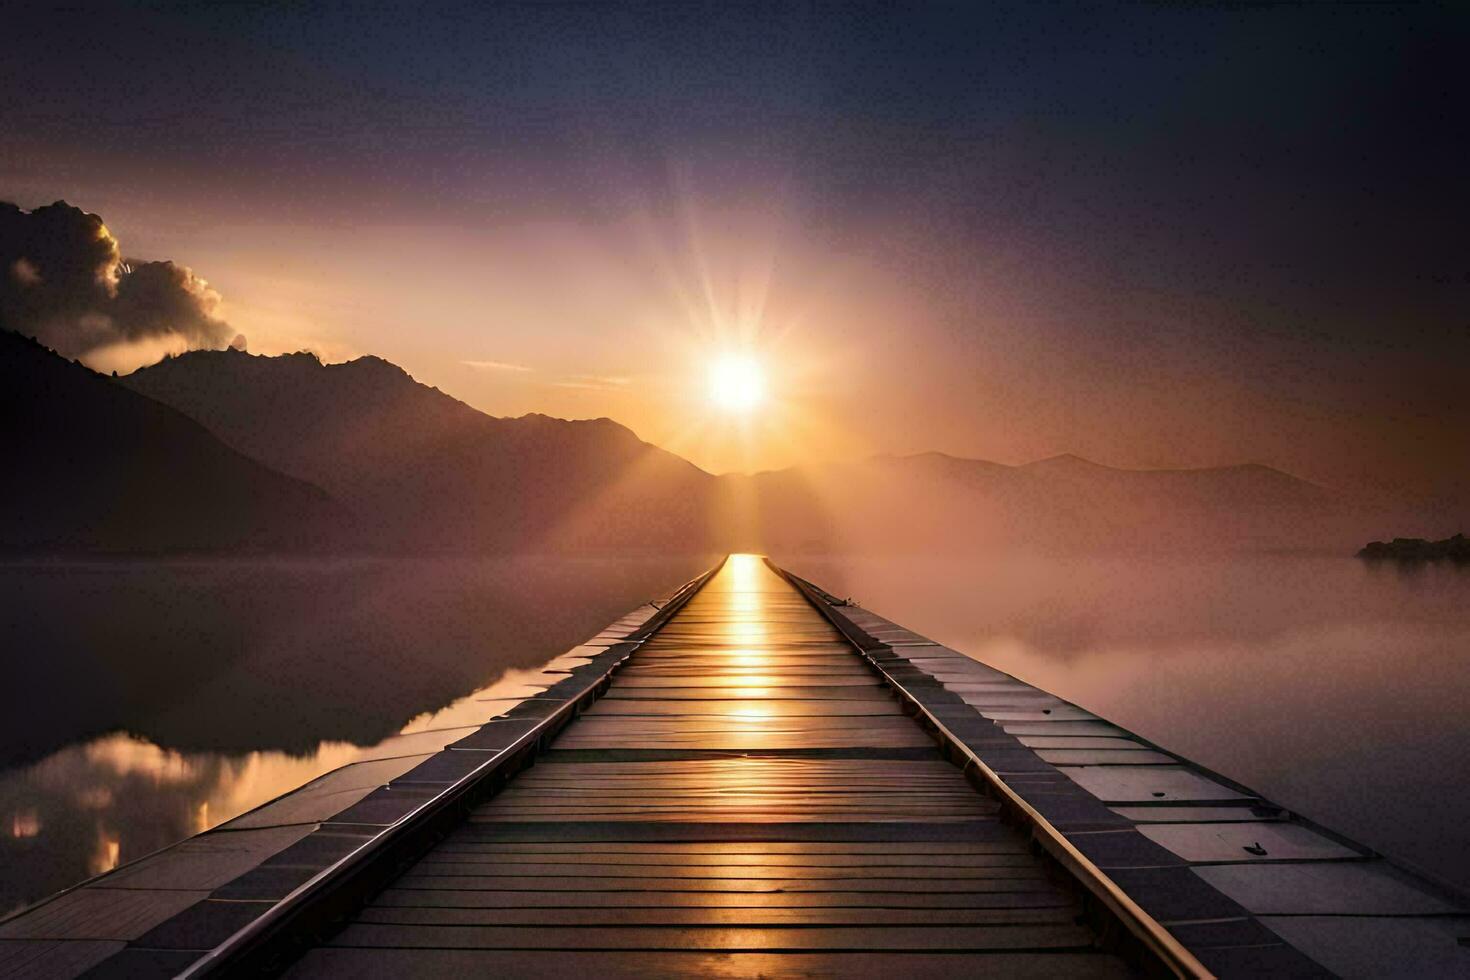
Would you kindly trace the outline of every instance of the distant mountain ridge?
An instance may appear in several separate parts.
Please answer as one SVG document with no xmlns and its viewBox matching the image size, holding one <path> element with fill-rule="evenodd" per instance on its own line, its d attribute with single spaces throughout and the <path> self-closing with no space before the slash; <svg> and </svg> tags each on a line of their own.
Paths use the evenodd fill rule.
<svg viewBox="0 0 1470 980">
<path fill-rule="evenodd" d="M 329 365 L 306 353 L 266 357 L 233 350 L 190 352 L 117 379 L 102 378 L 33 345 L 25 363 L 44 353 L 46 371 L 83 372 L 88 382 L 177 410 L 170 423 L 148 438 L 157 448 L 188 419 L 198 421 L 184 447 L 206 435 L 233 450 L 232 460 L 258 461 L 259 470 L 310 488 L 334 516 L 316 523 L 348 530 L 327 537 L 337 546 L 368 550 L 450 552 L 598 551 L 701 552 L 725 550 L 970 553 L 985 548 L 1021 546 L 1069 550 L 1202 550 L 1355 548 L 1367 526 L 1382 526 L 1384 514 L 1363 515 L 1329 491 L 1270 467 L 1253 464 L 1186 470 L 1125 470 L 1066 455 L 1017 466 L 930 453 L 808 465 L 752 475 L 712 476 L 610 420 L 567 421 L 534 414 L 512 419 L 490 417 L 373 356 Z M 259 531 L 201 536 L 199 528 L 157 541 L 274 542 L 321 541 L 324 534 L 304 535 L 288 507 L 260 482 L 240 475 L 237 490 L 223 495 L 238 508 L 260 484 Z M 83 412 L 72 417 L 73 438 L 96 440 L 86 426 L 105 426 L 99 415 Z M 29 393 L 33 415 L 62 392 L 36 389 Z M 69 440 L 55 432 L 37 447 L 66 448 Z M 106 453 L 90 458 L 100 470 L 121 464 Z M 134 538 L 146 542 L 157 519 L 140 523 Z M 190 449 L 181 448 L 177 465 L 188 474 Z M 44 507 L 45 487 L 38 485 L 32 504 Z M 79 526 L 70 539 L 85 545 L 87 531 Z M 280 506 L 279 527 L 265 518 Z"/>
<path fill-rule="evenodd" d="M 1351 517 L 1331 491 L 1259 464 L 1176 470 L 1132 470 L 1113 468 L 1068 454 L 1016 466 L 931 452 L 907 456 L 880 456 L 856 462 L 811 465 L 751 476 L 748 494 L 761 500 L 761 546 L 775 550 L 820 548 L 827 539 L 861 550 L 951 552 L 1024 545 L 1064 550 L 1297 548 L 1332 546 L 1348 532 L 1341 525 Z"/>
<path fill-rule="evenodd" d="M 1074 481 L 1110 478 L 1126 481 L 1152 480 L 1185 482 L 1207 477 L 1234 480 L 1242 486 L 1252 485 L 1261 490 L 1273 488 L 1280 493 L 1301 499 L 1322 501 L 1333 497 L 1332 491 L 1281 470 L 1259 463 L 1243 463 L 1198 467 L 1132 469 L 1099 463 L 1071 453 L 1060 454 L 1026 463 L 1012 465 L 974 458 L 956 456 L 936 451 L 915 454 L 874 456 L 873 461 L 910 465 L 921 465 L 956 476 L 981 473 L 992 475 L 1025 473 L 1033 476 L 1065 479 Z"/>
<path fill-rule="evenodd" d="M 374 356 L 326 365 L 309 353 L 267 357 L 226 350 L 196 351 L 170 358 L 120 379 L 123 385 L 173 406 L 195 418 L 230 445 L 282 471 L 318 484 L 350 508 L 377 541 L 391 547 L 436 550 L 535 550 L 539 549 L 700 547 L 708 541 L 706 489 L 711 477 L 686 461 L 638 439 L 634 433 L 611 420 L 567 421 L 534 414 L 515 419 L 491 417 L 413 378 L 397 366 Z"/>
</svg>

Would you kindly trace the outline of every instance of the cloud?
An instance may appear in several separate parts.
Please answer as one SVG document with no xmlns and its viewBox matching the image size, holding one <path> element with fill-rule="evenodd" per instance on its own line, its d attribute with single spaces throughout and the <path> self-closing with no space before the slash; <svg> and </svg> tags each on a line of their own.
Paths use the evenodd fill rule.
<svg viewBox="0 0 1470 980">
<path fill-rule="evenodd" d="M 631 384 L 631 379 L 624 377 L 572 376 L 562 380 L 552 382 L 552 386 L 562 388 L 586 390 L 601 390 L 605 391 L 622 390 Z"/>
<path fill-rule="evenodd" d="M 66 356 L 80 358 L 95 367 L 130 369 L 172 351 L 224 347 L 235 333 L 217 314 L 221 296 L 188 268 L 169 261 L 124 261 L 118 242 L 99 216 L 60 202 L 27 212 L 12 203 L 0 203 L 0 325 L 34 337 Z"/>
<path fill-rule="evenodd" d="M 463 360 L 459 363 L 478 370 L 517 372 L 530 372 L 532 368 L 522 365 L 513 363 L 488 360 Z"/>
</svg>

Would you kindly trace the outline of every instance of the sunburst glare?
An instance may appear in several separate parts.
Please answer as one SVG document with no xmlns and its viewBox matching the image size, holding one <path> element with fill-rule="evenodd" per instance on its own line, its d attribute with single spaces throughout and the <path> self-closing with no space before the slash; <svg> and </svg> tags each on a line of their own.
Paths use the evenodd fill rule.
<svg viewBox="0 0 1470 980">
<path fill-rule="evenodd" d="M 733 412 L 749 412 L 758 407 L 765 399 L 765 376 L 760 364 L 754 357 L 738 354 L 722 354 L 710 363 L 708 375 L 709 395 L 712 402 L 722 409 Z"/>
</svg>

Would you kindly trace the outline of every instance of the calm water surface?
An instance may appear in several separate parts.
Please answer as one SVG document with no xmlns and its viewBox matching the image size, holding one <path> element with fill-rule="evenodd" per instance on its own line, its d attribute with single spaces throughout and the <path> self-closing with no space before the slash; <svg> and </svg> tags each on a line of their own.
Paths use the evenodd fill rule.
<svg viewBox="0 0 1470 980">
<path fill-rule="evenodd" d="M 897 622 L 1046 689 L 1247 785 L 1306 816 L 1470 889 L 1470 610 L 1470 568 L 1441 565 L 1410 570 L 1340 558 L 1252 556 L 1200 560 L 1005 557 L 969 561 L 906 559 L 797 559 L 786 562 L 792 570 Z"/>
<path fill-rule="evenodd" d="M 562 561 L 549 559 L 46 563 L 0 565 L 0 648 L 6 650 L 0 699 L 0 914 L 230 819 L 343 764 L 374 755 L 398 754 L 406 733 L 417 741 L 453 741 L 455 726 L 478 724 L 545 686 L 538 668 L 626 612 L 693 577 L 716 560 L 710 558 Z"/>
</svg>

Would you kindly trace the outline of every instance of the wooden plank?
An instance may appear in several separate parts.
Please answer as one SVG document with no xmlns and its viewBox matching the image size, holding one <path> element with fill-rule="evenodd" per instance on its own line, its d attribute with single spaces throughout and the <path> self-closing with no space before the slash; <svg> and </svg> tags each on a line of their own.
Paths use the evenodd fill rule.
<svg viewBox="0 0 1470 980">
<path fill-rule="evenodd" d="M 739 671 L 727 670 L 713 676 L 706 672 L 692 672 L 678 673 L 628 670 L 619 675 L 616 684 L 608 691 L 609 695 L 647 689 L 689 690 L 710 688 L 721 690 L 746 687 L 799 687 L 813 684 L 816 676 L 821 687 L 859 687 L 882 689 L 881 682 L 869 672 L 855 670 L 846 672 L 838 670 L 796 673 L 788 669 L 743 669 Z"/>
<path fill-rule="evenodd" d="M 397 758 L 378 760 L 347 765 L 318 778 L 292 793 L 227 822 L 222 828 L 226 830 L 253 829 L 324 821 L 359 801 L 375 790 L 431 758 L 434 752 Z"/>
<path fill-rule="evenodd" d="M 881 759 L 816 759 L 778 758 L 740 758 L 637 763 L 542 763 L 522 774 L 521 779 L 535 778 L 553 771 L 582 774 L 625 774 L 650 777 L 669 774 L 704 776 L 722 773 L 739 773 L 760 774 L 760 778 L 767 778 L 768 774 L 832 774 L 842 776 L 858 776 L 866 772 L 887 774 L 896 773 L 939 775 L 956 780 L 962 779 L 959 769 L 938 759 L 913 762 L 897 762 Z"/>
<path fill-rule="evenodd" d="M 976 795 L 960 781 L 935 780 L 916 777 L 912 785 L 899 786 L 888 780 L 871 776 L 852 780 L 821 776 L 778 776 L 763 781 L 733 774 L 723 779 L 713 780 L 667 778 L 645 783 L 629 776 L 600 776 L 583 779 L 553 777 L 511 786 L 497 800 L 505 802 L 532 796 L 550 799 L 566 799 L 579 796 L 619 796 L 647 801 L 657 799 L 770 796 L 775 797 L 838 796 L 863 798 L 870 794 L 886 794 L 908 797 L 957 796 L 971 799 Z"/>
<path fill-rule="evenodd" d="M 652 748 L 702 750 L 763 751 L 851 747 L 858 748 L 926 748 L 933 745 L 933 740 L 915 728 L 902 736 L 877 732 L 862 737 L 844 733 L 825 733 L 809 731 L 769 732 L 696 733 L 685 735 L 655 733 L 595 736 L 570 736 L 557 741 L 559 750 L 589 749 L 606 750 Z"/>
<path fill-rule="evenodd" d="M 864 809 L 936 804 L 976 807 L 985 814 L 992 812 L 996 804 L 984 798 L 952 790 L 906 793 L 889 789 L 875 789 L 847 793 L 845 797 L 838 791 L 825 795 L 795 785 L 763 791 L 756 787 L 733 783 L 722 790 L 690 791 L 686 794 L 672 793 L 667 799 L 634 791 L 600 790 L 596 789 L 534 792 L 511 789 L 474 812 L 477 817 L 487 817 L 498 811 L 528 808 L 643 805 L 651 808 L 725 805 L 758 809 L 761 805 L 782 806 L 803 805 Z"/>
<path fill-rule="evenodd" d="M 601 865 L 616 865 L 649 869 L 667 867 L 775 868 L 813 870 L 866 868 L 941 869 L 948 871 L 978 860 L 983 867 L 987 861 L 1007 859 L 1018 865 L 1032 864 L 1030 853 L 1023 849 L 1010 847 L 983 854 L 749 854 L 677 854 L 638 852 L 510 853 L 440 847 L 419 862 L 420 867 L 426 868 L 445 863 L 455 863 L 463 867 L 480 862 L 506 869 L 528 866 L 554 866 L 571 869 L 586 867 L 589 860 Z M 787 875 L 799 872 L 788 870 Z"/>
<path fill-rule="evenodd" d="M 865 665 L 841 639 L 802 637 L 783 640 L 773 637 L 734 638 L 722 636 L 687 638 L 675 644 L 651 642 L 641 647 L 627 665 L 628 669 L 692 665 L 745 666 L 770 666 L 784 664 L 795 666 L 816 666 L 837 665 L 851 668 Z"/>
<path fill-rule="evenodd" d="M 674 806 L 735 806 L 746 808 L 793 806 L 850 806 L 858 808 L 921 805 L 980 805 L 985 801 L 956 789 L 904 790 L 874 787 L 869 788 L 800 786 L 762 788 L 752 785 L 734 785 L 718 789 L 661 790 L 642 792 L 636 787 L 571 787 L 535 789 L 510 788 L 485 810 L 534 807 L 627 806 L 665 807 Z"/>
<path fill-rule="evenodd" d="M 1153 806 L 1141 805 L 1112 807 L 1113 812 L 1129 820 L 1139 823 L 1170 823 L 1268 821 L 1284 819 L 1281 810 L 1249 806 Z"/>
<path fill-rule="evenodd" d="M 1077 735 L 1028 735 L 1017 738 L 1022 745 L 1036 749 L 1101 749 L 1121 751 L 1150 751 L 1147 745 L 1130 739 L 1099 736 Z"/>
<path fill-rule="evenodd" d="M 1424 890 L 1417 882 L 1381 861 L 1338 863 L 1217 865 L 1193 868 L 1194 873 L 1251 912 L 1259 914 L 1342 915 L 1433 915 L 1470 911 Z"/>
<path fill-rule="evenodd" d="M 614 980 L 663 980 L 693 977 L 727 978 L 760 977 L 770 980 L 796 980 L 800 978 L 849 978 L 853 980 L 888 980 L 899 975 L 908 980 L 950 980 L 957 976 L 1001 976 L 1018 980 L 1052 980 L 1059 975 L 1082 980 L 1121 980 L 1132 975 L 1119 959 L 1095 952 L 946 954 L 934 955 L 830 952 L 775 954 L 614 951 L 585 952 L 326 948 L 314 949 L 285 975 L 296 980 L 306 977 L 339 978 L 395 977 L 409 979 L 466 976 L 499 976 L 541 980 L 557 980 L 577 976 Z"/>
<path fill-rule="evenodd" d="M 1054 695 L 1028 689 L 1015 690 L 986 690 L 964 693 L 960 695 L 964 703 L 979 707 L 1005 707 L 1042 709 L 1051 708 L 1074 707 Z"/>
<path fill-rule="evenodd" d="M 55 980 L 80 976 L 93 967 L 126 948 L 126 943 L 118 941 L 78 940 L 11 940 L 0 940 L 0 978 L 7 980 Z"/>
<path fill-rule="evenodd" d="M 924 843 L 933 842 L 1017 840 L 1016 832 L 988 814 L 979 818 L 956 822 L 912 821 L 888 821 L 876 823 L 838 818 L 819 825 L 792 822 L 730 823 L 709 822 L 682 824 L 673 822 L 590 821 L 586 820 L 523 822 L 470 821 L 461 826 L 460 833 L 481 839 L 504 842 L 677 842 L 824 842 L 834 840 Z"/>
<path fill-rule="evenodd" d="M 828 630 L 772 630 L 734 628 L 720 631 L 706 630 L 671 630 L 660 644 L 648 644 L 647 649 L 686 652 L 734 651 L 758 648 L 764 651 L 795 653 L 806 651 L 821 653 L 837 652 L 845 649 L 840 640 L 834 640 L 834 634 Z"/>
<path fill-rule="evenodd" d="M 654 682 L 662 678 L 681 682 L 686 679 L 715 676 L 733 681 L 741 677 L 764 676 L 784 677 L 793 680 L 805 679 L 810 683 L 820 683 L 831 676 L 842 680 L 866 681 L 877 677 L 867 669 L 854 664 L 851 656 L 824 658 L 778 659 L 748 652 L 737 656 L 693 659 L 687 658 L 641 661 L 636 658 L 618 675 L 618 683 L 627 678 Z"/>
<path fill-rule="evenodd" d="M 653 807 L 730 805 L 743 807 L 812 805 L 817 806 L 889 807 L 912 804 L 939 805 L 980 804 L 984 801 L 955 788 L 941 788 L 905 790 L 888 787 L 830 787 L 791 785 L 762 788 L 755 784 L 733 784 L 727 787 L 679 790 L 665 788 L 643 793 L 638 787 L 611 786 L 512 788 L 504 791 L 487 810 L 537 806 L 569 807 L 613 805 L 618 806 L 641 805 Z"/>
<path fill-rule="evenodd" d="M 477 821 L 544 822 L 559 823 L 570 820 L 614 822 L 648 822 L 656 820 L 678 823 L 739 823 L 764 824 L 772 822 L 824 824 L 839 819 L 878 823 L 889 821 L 908 822 L 925 819 L 930 823 L 969 822 L 978 811 L 967 809 L 953 809 L 936 814 L 917 806 L 882 810 L 875 808 L 859 811 L 839 807 L 769 810 L 697 809 L 648 809 L 636 810 L 580 809 L 521 809 L 501 811 L 473 818 Z"/>
<path fill-rule="evenodd" d="M 373 903 L 378 906 L 479 908 L 725 908 L 762 909 L 785 908 L 961 909 L 1073 907 L 1074 899 L 1056 887 L 1026 886 L 994 887 L 961 892 L 910 891 L 906 892 L 861 891 L 750 892 L 746 891 L 629 890 L 572 892 L 558 891 L 514 891 L 491 889 L 415 888 L 397 885 L 380 894 Z"/>
<path fill-rule="evenodd" d="M 129 889 L 113 888 L 80 888 L 62 894 L 21 916 L 0 924 L 0 939 L 99 940 L 130 940 L 138 938 L 155 926 L 208 896 L 210 892 L 202 890 Z"/>
<path fill-rule="evenodd" d="M 678 678 L 681 682 L 707 680 L 713 683 L 722 683 L 747 676 L 776 676 L 789 679 L 819 677 L 843 683 L 849 682 L 882 684 L 882 682 L 870 667 L 857 661 L 849 654 L 822 659 L 803 657 L 783 663 L 771 658 L 761 658 L 758 663 L 744 664 L 731 663 L 730 658 L 716 658 L 705 664 L 693 663 L 685 659 L 663 661 L 656 657 L 644 661 L 641 654 L 619 672 L 616 684 L 641 683 L 654 683 L 660 678 Z M 718 670 L 718 676 L 711 676 L 711 667 Z"/>
<path fill-rule="evenodd" d="M 1129 735 L 1126 731 L 1102 720 L 1082 720 L 1058 718 L 1043 718 L 1039 720 L 1019 720 L 1007 721 L 999 726 L 1008 734 L 1019 736 L 1038 735 L 1087 735 L 1121 737 Z"/>
<path fill-rule="evenodd" d="M 817 719 L 794 717 L 774 719 L 735 717 L 654 718 L 650 717 L 590 716 L 584 714 L 576 723 L 565 729 L 558 739 L 583 735 L 613 735 L 644 732 L 685 733 L 760 731 L 805 731 L 840 733 L 850 736 L 874 730 L 895 733 L 918 730 L 907 716 L 864 717 L 858 718 L 840 716 Z"/>
<path fill-rule="evenodd" d="M 807 792 L 834 792 L 857 797 L 874 792 L 905 795 L 936 792 L 965 795 L 969 788 L 957 776 L 953 782 L 925 781 L 908 788 L 875 775 L 846 781 L 818 776 L 810 777 L 774 775 L 765 780 L 738 773 L 698 774 L 685 778 L 663 779 L 647 785 L 639 785 L 636 779 L 616 776 L 588 776 L 582 783 L 558 778 L 520 785 L 513 784 L 496 799 L 497 804 L 541 793 L 562 797 L 593 792 L 642 794 L 642 799 L 651 799 L 650 793 L 668 794 L 670 798 L 681 796 L 766 792 L 774 794 L 799 794 Z M 978 796 L 970 790 L 969 797 Z"/>
<path fill-rule="evenodd" d="M 653 701 L 664 700 L 714 700 L 731 701 L 826 700 L 881 701 L 891 705 L 893 695 L 877 685 L 817 686 L 806 684 L 785 685 L 762 683 L 748 683 L 739 685 L 700 687 L 669 687 L 614 686 L 603 698 L 608 701 L 629 700 Z"/>
<path fill-rule="evenodd" d="M 308 824 L 280 828 L 240 831 L 214 831 L 188 839 L 161 852 L 118 869 L 97 885 L 101 887 L 137 889 L 212 890 L 257 867 L 270 858 L 313 832 L 315 825 Z"/>
<path fill-rule="evenodd" d="M 878 857 L 897 862 L 964 859 L 966 855 L 1004 853 L 1027 850 L 1027 844 L 1020 837 L 1010 836 L 1002 840 L 951 842 L 943 841 L 921 842 L 892 841 L 872 842 L 850 841 L 793 842 L 771 841 L 747 842 L 577 842 L 569 841 L 526 843 L 487 841 L 465 830 L 458 830 L 437 847 L 443 851 L 500 854 L 508 858 L 529 855 L 598 855 L 600 860 L 615 856 L 635 860 L 668 861 L 715 855 L 730 861 L 781 857 L 793 860 L 835 862 Z"/>
<path fill-rule="evenodd" d="M 709 891 L 755 893 L 784 893 L 844 891 L 881 892 L 915 891 L 924 893 L 1050 890 L 1052 886 L 1039 866 L 1033 869 L 997 869 L 992 876 L 958 879 L 916 880 L 906 876 L 847 878 L 836 881 L 801 877 L 779 878 L 640 878 L 583 876 L 535 877 L 454 875 L 428 875 L 417 866 L 398 879 L 398 887 L 426 889 L 568 892 L 599 891 L 630 892 L 659 891 Z"/>
<path fill-rule="evenodd" d="M 917 746 L 886 746 L 880 743 L 867 746 L 840 745 L 827 747 L 809 746 L 772 750 L 749 748 L 666 748 L 650 747 L 619 749 L 575 748 L 548 750 L 539 760 L 544 763 L 624 762 L 631 763 L 658 761 L 707 761 L 737 759 L 781 758 L 818 760 L 852 759 L 856 758 L 912 762 L 926 762 L 941 758 L 936 745 L 932 742 Z"/>
<path fill-rule="evenodd" d="M 900 651 L 901 658 L 909 664 L 931 672 L 948 672 L 958 676 L 981 676 L 1002 678 L 1010 676 L 963 655 L 945 648 L 939 648 L 934 650 L 912 651 L 906 655 Z"/>
<path fill-rule="evenodd" d="M 1067 705 L 1051 708 L 1042 707 L 1036 710 L 1021 708 L 1010 709 L 1002 708 L 976 708 L 977 712 L 982 716 L 993 721 L 1002 722 L 1042 721 L 1050 720 L 1057 721 L 1100 721 L 1096 716 L 1080 708 Z"/>
<path fill-rule="evenodd" d="M 1137 769 L 1113 767 L 1069 767 L 1060 770 L 1098 798 L 1110 803 L 1129 803 L 1154 801 L 1177 802 L 1206 802 L 1250 799 L 1246 795 L 1214 782 L 1190 770 L 1148 767 Z"/>
<path fill-rule="evenodd" d="M 609 772 L 603 764 L 591 763 L 550 764 L 523 775 L 510 789 L 611 787 L 665 791 L 705 792 L 733 788 L 802 789 L 807 788 L 885 788 L 899 793 L 914 789 L 934 789 L 969 790 L 957 770 L 938 774 L 925 771 L 922 763 L 915 765 L 913 773 L 905 774 L 902 766 L 890 763 L 848 768 L 813 768 L 804 771 L 761 765 L 764 761 L 778 761 L 767 758 L 745 759 L 746 766 L 728 766 L 719 764 L 739 757 L 723 760 L 686 760 L 695 765 L 683 772 L 663 771 L 659 762 L 637 763 L 655 771 L 641 778 L 637 773 Z M 838 762 L 850 760 L 806 760 L 816 762 Z M 908 776 L 903 784 L 893 781 Z"/>
<path fill-rule="evenodd" d="M 904 865 L 882 864 L 833 866 L 753 863 L 734 865 L 693 864 L 642 865 L 617 862 L 507 863 L 494 860 L 468 860 L 462 855 L 420 861 L 415 867 L 416 873 L 445 876 L 468 875 L 487 877 L 553 877 L 570 875 L 580 877 L 618 877 L 785 879 L 798 875 L 807 880 L 865 878 L 877 875 L 901 875 L 913 879 L 941 879 L 990 878 L 1009 875 L 1008 869 L 1019 868 L 1034 871 L 1036 862 L 1028 853 L 985 856 L 985 860 L 970 860 L 961 865 Z"/>
<path fill-rule="evenodd" d="M 329 942 L 333 946 L 444 949 L 566 949 L 709 950 L 729 951 L 826 949 L 892 951 L 1039 949 L 1089 949 L 1094 941 L 1091 931 L 1076 925 L 957 926 L 872 928 L 764 928 L 760 929 L 679 927 L 546 929 L 533 927 L 394 926 L 354 922 Z"/>
<path fill-rule="evenodd" d="M 590 766 L 620 764 L 616 761 L 565 762 L 548 764 L 532 781 L 514 784 L 506 791 L 506 795 L 539 789 L 612 788 L 635 789 L 644 787 L 651 791 L 682 790 L 691 792 L 765 788 L 774 790 L 799 791 L 805 788 L 849 788 L 861 793 L 876 789 L 904 792 L 902 763 L 909 760 L 917 767 L 932 760 L 926 754 L 917 759 L 902 757 L 862 769 L 836 770 L 815 770 L 809 773 L 763 767 L 757 763 L 782 758 L 778 756 L 742 756 L 737 753 L 724 753 L 709 757 L 684 758 L 659 756 L 621 764 L 653 766 L 683 762 L 691 764 L 737 762 L 744 758 L 750 765 L 746 768 L 701 768 L 650 775 L 648 783 L 641 783 L 635 775 L 592 770 Z M 921 774 L 914 774 L 914 789 L 963 791 L 968 788 L 957 771 L 943 780 L 930 779 Z M 859 761 L 842 757 L 814 757 L 805 761 L 820 762 Z"/>
<path fill-rule="evenodd" d="M 1287 917 L 1263 917 L 1261 921 L 1275 933 L 1331 971 L 1347 977 L 1470 977 L 1470 947 L 1465 937 L 1470 936 L 1470 918 L 1291 916 Z"/>
<path fill-rule="evenodd" d="M 1047 762 L 1057 766 L 1072 765 L 1088 766 L 1101 765 L 1177 765 L 1179 760 L 1171 755 L 1137 746 L 1125 750 L 1111 749 L 1055 749 L 1041 748 L 1035 750 L 1038 757 Z"/>
<path fill-rule="evenodd" d="M 1145 836 L 1190 862 L 1252 862 L 1290 860 L 1350 859 L 1361 857 L 1360 852 L 1344 846 L 1298 824 L 1249 822 L 1233 823 L 1149 825 L 1138 828 Z"/>
<path fill-rule="evenodd" d="M 414 925 L 569 927 L 723 927 L 756 928 L 778 926 L 928 926 L 1047 924 L 1075 924 L 1078 908 L 1071 906 L 1004 908 L 903 909 L 881 908 L 624 908 L 547 908 L 535 909 L 375 906 L 361 912 L 356 921 L 375 924 Z"/>
<path fill-rule="evenodd" d="M 973 811 L 980 803 L 957 795 L 928 797 L 905 794 L 890 794 L 886 797 L 838 796 L 824 798 L 795 794 L 784 796 L 751 794 L 712 795 L 651 800 L 638 794 L 611 796 L 604 794 L 569 795 L 555 799 L 509 794 L 495 806 L 486 810 L 481 816 L 512 811 L 608 809 L 624 810 L 639 807 L 650 812 L 670 810 L 702 810 L 724 808 L 756 813 L 783 810 L 831 810 L 852 809 L 867 812 L 884 812 L 896 809 L 909 810 L 926 807 L 942 810 Z M 989 813 L 989 809 L 981 808 L 978 812 Z"/>
<path fill-rule="evenodd" d="M 749 719 L 772 718 L 788 716 L 893 716 L 903 714 L 898 704 L 892 700 L 876 701 L 843 701 L 755 699 L 702 702 L 689 700 L 624 700 L 603 698 L 586 711 L 588 716 L 632 715 L 668 716 L 672 715 L 707 716 L 723 716 Z"/>
</svg>

